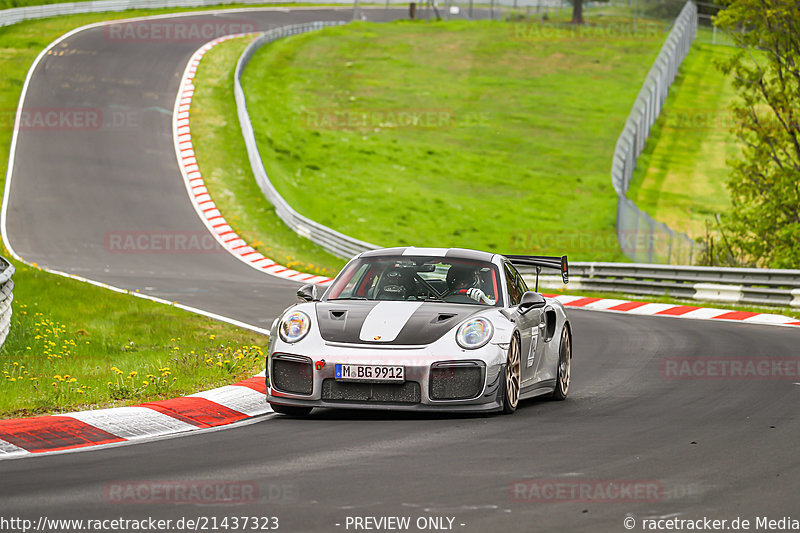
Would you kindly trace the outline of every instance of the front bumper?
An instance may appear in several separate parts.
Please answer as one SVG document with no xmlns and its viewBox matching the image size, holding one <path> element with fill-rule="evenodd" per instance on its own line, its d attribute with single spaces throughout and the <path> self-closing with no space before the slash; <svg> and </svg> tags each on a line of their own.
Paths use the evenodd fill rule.
<svg viewBox="0 0 800 533">
<path fill-rule="evenodd" d="M 446 357 L 431 355 L 426 348 L 398 350 L 367 348 L 360 346 L 327 345 L 324 355 L 311 356 L 290 352 L 291 346 L 278 346 L 268 359 L 267 370 L 267 402 L 288 406 L 442 412 L 490 412 L 502 409 L 502 387 L 506 354 L 502 346 L 490 344 L 478 350 L 463 350 Z M 378 365 L 403 365 L 406 380 L 402 383 L 382 383 L 338 381 L 335 376 L 335 363 Z"/>
</svg>

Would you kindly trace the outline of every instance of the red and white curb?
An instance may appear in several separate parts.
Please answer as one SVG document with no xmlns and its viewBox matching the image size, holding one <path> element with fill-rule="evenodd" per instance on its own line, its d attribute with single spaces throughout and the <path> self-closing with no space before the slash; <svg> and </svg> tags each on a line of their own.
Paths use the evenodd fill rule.
<svg viewBox="0 0 800 533">
<path fill-rule="evenodd" d="M 146 403 L 136 406 L 94 410 L 22 419 L 0 420 L 0 459 L 104 445 L 146 440 L 226 425 L 273 412 L 266 402 L 266 386 L 263 372 L 257 376 L 229 385 L 184 397 Z"/>
<path fill-rule="evenodd" d="M 235 233 L 220 212 L 209 194 L 204 180 L 198 166 L 192 141 L 190 127 L 190 117 L 191 103 L 195 90 L 194 79 L 203 56 L 216 45 L 228 40 L 246 36 L 251 34 L 233 34 L 218 38 L 207 43 L 195 52 L 189 61 L 182 77 L 173 112 L 173 131 L 176 154 L 189 196 L 199 216 L 215 238 L 226 250 L 249 266 L 266 273 L 282 278 L 305 283 L 326 284 L 332 282 L 331 278 L 296 271 L 279 264 L 257 251 Z"/>
<path fill-rule="evenodd" d="M 740 311 L 662 303 L 653 303 L 615 299 L 607 299 L 569 295 L 561 295 L 547 294 L 546 296 L 554 298 L 562 303 L 566 308 L 579 308 L 596 311 L 615 312 L 635 315 L 658 316 L 666 316 L 691 319 L 731 321 L 735 322 L 796 327 L 800 326 L 800 320 L 783 315 Z"/>
</svg>

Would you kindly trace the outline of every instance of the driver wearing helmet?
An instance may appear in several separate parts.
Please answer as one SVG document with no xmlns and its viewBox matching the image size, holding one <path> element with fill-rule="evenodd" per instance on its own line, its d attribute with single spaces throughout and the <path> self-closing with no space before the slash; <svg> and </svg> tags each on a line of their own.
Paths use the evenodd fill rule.
<svg viewBox="0 0 800 533">
<path fill-rule="evenodd" d="M 480 283 L 477 270 L 473 267 L 468 265 L 452 265 L 448 271 L 446 280 L 448 286 L 448 290 L 445 297 L 455 295 L 464 295 L 477 302 L 490 305 L 494 305 L 496 300 L 488 297 L 478 286 Z"/>
</svg>

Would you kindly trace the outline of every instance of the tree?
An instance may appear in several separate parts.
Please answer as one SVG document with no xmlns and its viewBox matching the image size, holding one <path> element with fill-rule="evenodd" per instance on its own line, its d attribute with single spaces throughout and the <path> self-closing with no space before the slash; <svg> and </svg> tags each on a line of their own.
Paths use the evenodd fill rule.
<svg viewBox="0 0 800 533">
<path fill-rule="evenodd" d="M 728 32 L 740 48 L 731 58 L 718 62 L 721 70 L 732 77 L 732 82 L 740 97 L 733 106 L 734 123 L 733 132 L 742 143 L 742 154 L 729 162 L 731 171 L 727 185 L 731 193 L 732 208 L 721 224 L 734 253 L 746 264 L 779 268 L 800 268 L 800 3 L 796 0 L 727 0 L 726 6 L 715 19 L 715 25 Z"/>
<path fill-rule="evenodd" d="M 573 6 L 571 23 L 576 24 L 584 24 L 583 13 L 583 0 L 572 0 L 572 6 Z"/>
</svg>

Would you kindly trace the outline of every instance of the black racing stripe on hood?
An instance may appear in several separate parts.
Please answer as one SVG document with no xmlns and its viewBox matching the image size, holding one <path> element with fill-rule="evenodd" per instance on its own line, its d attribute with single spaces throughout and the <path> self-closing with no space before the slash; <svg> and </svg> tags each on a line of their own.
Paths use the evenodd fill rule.
<svg viewBox="0 0 800 533">
<path fill-rule="evenodd" d="M 466 304 L 445 304 L 432 302 L 423 304 L 409 320 L 400 332 L 395 340 L 388 344 L 413 345 L 427 345 L 436 341 L 468 317 L 486 310 L 485 306 Z"/>
<path fill-rule="evenodd" d="M 468 317 L 486 310 L 485 306 L 466 304 L 455 304 L 432 302 L 423 303 L 409 319 L 395 339 L 389 342 L 361 341 L 360 334 L 363 324 L 367 316 L 380 301 L 328 301 L 316 303 L 316 313 L 320 334 L 325 341 L 347 343 L 377 345 L 426 345 L 434 342 Z M 410 306 L 414 302 L 408 302 Z"/>
<path fill-rule="evenodd" d="M 375 301 L 329 301 L 316 303 L 316 312 L 320 334 L 324 340 L 331 342 L 358 343 L 361 329 L 367 316 L 379 302 Z M 339 313 L 345 314 L 339 318 Z"/>
</svg>

